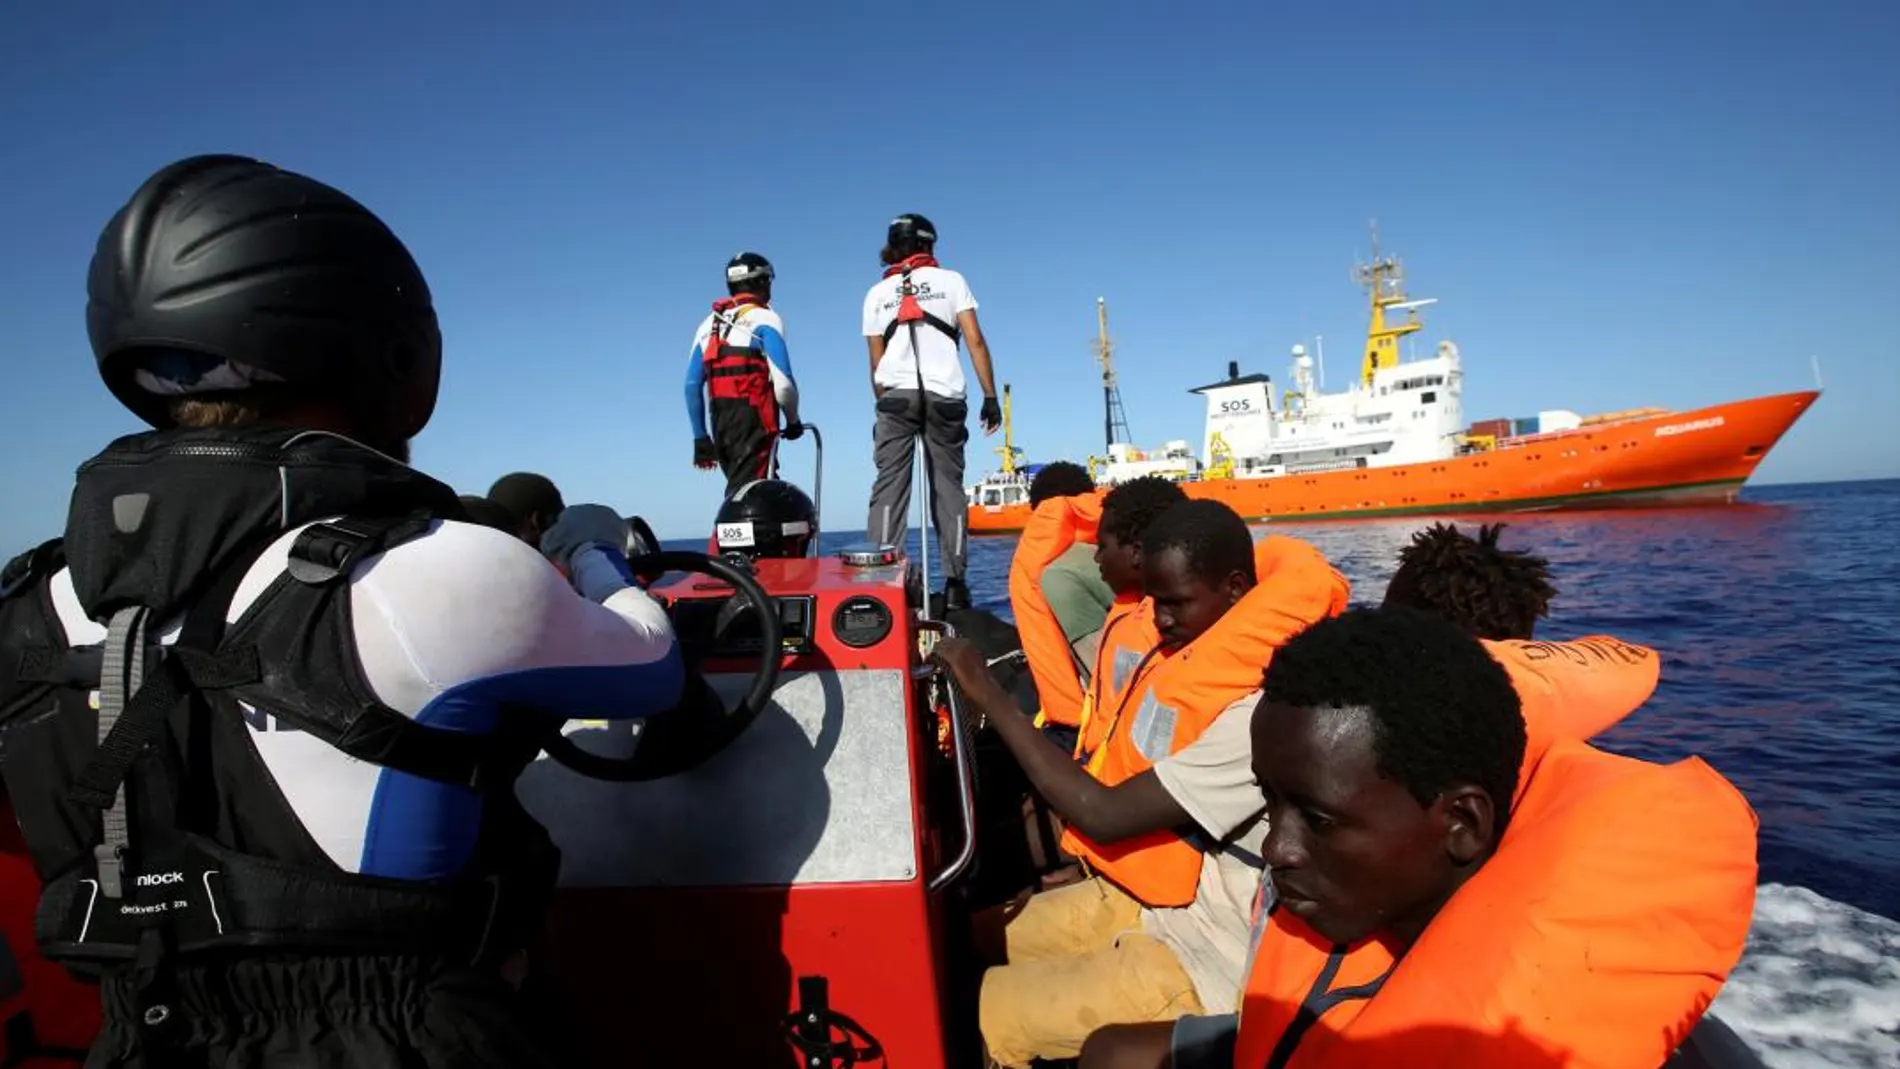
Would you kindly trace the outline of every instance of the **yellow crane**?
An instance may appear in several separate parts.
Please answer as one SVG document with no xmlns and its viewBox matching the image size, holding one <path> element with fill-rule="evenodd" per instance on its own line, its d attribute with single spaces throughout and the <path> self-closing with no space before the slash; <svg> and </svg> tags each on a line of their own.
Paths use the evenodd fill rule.
<svg viewBox="0 0 1900 1069">
<path fill-rule="evenodd" d="M 1013 445 L 1011 388 L 1005 383 L 1002 392 L 1002 428 L 1004 435 L 1003 445 L 993 449 L 1000 457 L 1002 474 L 1007 477 L 1014 477 L 1017 472 L 1017 461 L 1024 451 Z"/>
<path fill-rule="evenodd" d="M 1417 319 L 1416 309 L 1436 303 L 1436 297 L 1410 301 L 1405 295 L 1403 266 L 1397 257 L 1379 255 L 1377 220 L 1371 223 L 1372 245 L 1371 263 L 1356 267 L 1355 279 L 1369 289 L 1371 306 L 1361 377 L 1363 385 L 1370 386 L 1376 370 L 1396 366 L 1400 362 L 1397 339 L 1421 330 L 1423 326 Z M 1405 311 L 1409 315 L 1405 322 L 1388 325 L 1386 315 L 1390 312 Z"/>
</svg>

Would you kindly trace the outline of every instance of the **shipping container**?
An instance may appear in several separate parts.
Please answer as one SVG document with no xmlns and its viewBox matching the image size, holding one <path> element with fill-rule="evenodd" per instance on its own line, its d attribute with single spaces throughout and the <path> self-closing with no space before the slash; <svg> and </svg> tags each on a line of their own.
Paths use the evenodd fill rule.
<svg viewBox="0 0 1900 1069">
<path fill-rule="evenodd" d="M 1540 432 L 1547 433 L 1579 429 L 1582 422 L 1581 416 L 1573 411 L 1565 410 L 1547 410 L 1539 412 L 1538 419 Z"/>
<path fill-rule="evenodd" d="M 1513 420 L 1513 435 L 1520 437 L 1539 433 L 1539 423 L 1538 418 L 1533 416 Z"/>
<path fill-rule="evenodd" d="M 1510 437 L 1512 432 L 1511 420 L 1505 419 L 1489 419 L 1475 422 L 1469 428 L 1468 435 L 1473 437 L 1482 436 L 1490 436 L 1496 438 Z"/>
</svg>

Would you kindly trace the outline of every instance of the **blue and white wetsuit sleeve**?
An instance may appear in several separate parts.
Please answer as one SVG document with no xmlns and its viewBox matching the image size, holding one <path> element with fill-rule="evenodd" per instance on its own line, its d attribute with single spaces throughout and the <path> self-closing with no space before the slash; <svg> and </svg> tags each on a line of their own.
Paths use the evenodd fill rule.
<svg viewBox="0 0 1900 1069">
<path fill-rule="evenodd" d="M 684 396 L 690 425 L 695 439 L 708 437 L 704 392 L 705 384 L 703 350 L 699 344 L 695 344 L 691 351 L 685 379 Z"/>
<path fill-rule="evenodd" d="M 351 585 L 354 622 L 364 673 L 380 700 L 428 724 L 453 730 L 490 731 L 502 706 L 534 707 L 557 719 L 637 719 L 665 711 L 680 703 L 686 673 L 672 628 L 663 608 L 626 574 L 624 558 L 599 548 L 576 552 L 574 587 L 536 551 L 502 532 L 470 524 L 445 523 L 425 537 L 391 548 L 377 565 L 359 574 Z"/>
<path fill-rule="evenodd" d="M 766 356 L 773 383 L 776 403 L 783 416 L 783 423 L 787 425 L 798 422 L 799 393 L 792 371 L 787 343 L 781 331 L 766 324 L 755 331 L 759 346 Z"/>
</svg>

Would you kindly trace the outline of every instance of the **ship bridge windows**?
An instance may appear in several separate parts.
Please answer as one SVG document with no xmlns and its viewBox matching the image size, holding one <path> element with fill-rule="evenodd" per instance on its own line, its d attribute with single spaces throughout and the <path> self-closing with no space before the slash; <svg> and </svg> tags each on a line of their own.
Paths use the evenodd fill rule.
<svg viewBox="0 0 1900 1069">
<path fill-rule="evenodd" d="M 1399 381 L 1394 388 L 1401 390 L 1415 390 L 1444 385 L 1445 379 L 1443 375 L 1427 375 Z"/>
</svg>

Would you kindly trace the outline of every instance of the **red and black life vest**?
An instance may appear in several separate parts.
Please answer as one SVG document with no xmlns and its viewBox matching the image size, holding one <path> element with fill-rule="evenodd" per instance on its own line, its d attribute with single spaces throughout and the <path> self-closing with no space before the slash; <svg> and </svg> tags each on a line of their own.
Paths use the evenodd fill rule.
<svg viewBox="0 0 1900 1069">
<path fill-rule="evenodd" d="M 742 294 L 713 302 L 712 308 L 714 320 L 702 356 L 704 373 L 716 415 L 721 401 L 742 403 L 753 409 L 766 428 L 777 428 L 778 410 L 769 361 L 764 351 L 756 346 L 741 347 L 728 344 L 727 339 L 732 328 L 737 325 L 740 313 L 734 310 L 742 306 L 760 304 L 759 298 L 751 294 Z"/>
<path fill-rule="evenodd" d="M 920 322 L 933 327 L 948 337 L 954 346 L 960 343 L 960 328 L 924 310 L 917 301 L 915 288 L 910 281 L 910 273 L 917 268 L 940 266 L 937 260 L 929 254 L 917 254 L 887 268 L 883 277 L 887 278 L 901 274 L 900 301 L 896 317 L 883 328 L 883 341 L 887 346 L 900 325 Z"/>
</svg>

